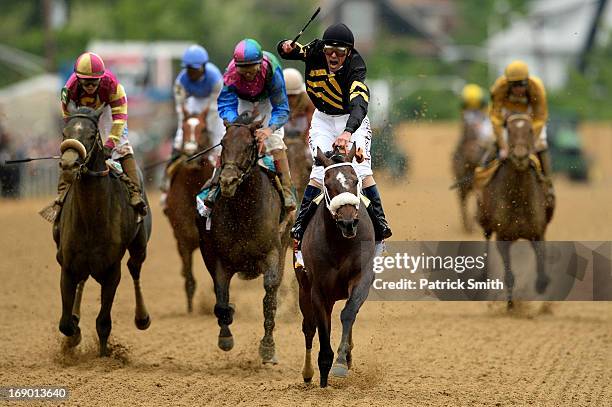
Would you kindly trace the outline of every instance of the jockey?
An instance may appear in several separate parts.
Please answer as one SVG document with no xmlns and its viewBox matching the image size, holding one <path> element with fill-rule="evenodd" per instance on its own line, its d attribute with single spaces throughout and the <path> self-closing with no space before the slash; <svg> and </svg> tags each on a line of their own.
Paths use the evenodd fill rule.
<svg viewBox="0 0 612 407">
<path fill-rule="evenodd" d="M 140 180 L 132 147 L 128 141 L 127 112 L 127 98 L 124 88 L 118 81 L 111 71 L 105 68 L 102 58 L 93 52 L 86 52 L 78 57 L 74 65 L 74 71 L 64 86 L 61 92 L 61 104 L 64 120 L 70 116 L 68 108 L 71 105 L 77 108 L 83 106 L 97 109 L 104 105 L 104 111 L 99 120 L 98 127 L 102 136 L 107 137 L 104 143 L 104 151 L 106 156 L 120 163 L 131 184 L 128 189 L 130 194 L 130 205 L 139 213 L 144 216 L 147 212 L 147 206 L 140 189 Z M 61 174 L 59 181 L 58 188 L 59 197 L 55 200 L 56 210 L 63 204 L 63 195 L 68 185 Z"/>
<path fill-rule="evenodd" d="M 223 85 L 222 75 L 220 71 L 209 59 L 207 51 L 199 45 L 191 45 L 184 53 L 182 59 L 182 69 L 175 80 L 174 91 L 175 107 L 178 119 L 177 129 L 173 143 L 171 158 L 166 168 L 162 182 L 162 188 L 161 202 L 163 208 L 165 204 L 169 182 L 167 170 L 174 161 L 180 156 L 183 143 L 183 129 L 184 113 L 197 114 L 207 110 L 206 120 L 211 146 L 218 144 L 221 140 L 225 131 L 223 123 L 218 116 L 217 99 Z"/>
<path fill-rule="evenodd" d="M 466 84 L 462 90 L 461 95 L 461 115 L 464 123 L 475 125 L 478 130 L 479 141 L 481 146 L 487 149 L 494 143 L 493 129 L 488 114 L 488 108 L 486 99 L 482 88 L 475 84 Z"/>
<path fill-rule="evenodd" d="M 307 93 L 316 107 L 312 120 L 309 137 L 309 145 L 314 158 L 318 147 L 324 152 L 332 150 L 333 145 L 344 149 L 350 141 L 354 142 L 366 157 L 362 163 L 355 163 L 357 174 L 363 181 L 363 193 L 371 202 L 369 212 L 374 225 L 375 237 L 379 250 L 382 246 L 382 241 L 392 234 L 385 217 L 379 193 L 373 177 L 370 152 L 371 138 L 371 130 L 367 113 L 369 97 L 369 91 L 364 82 L 366 75 L 366 65 L 359 53 L 354 48 L 354 35 L 345 24 L 333 24 L 325 30 L 322 40 L 317 39 L 304 46 L 298 43 L 291 45 L 291 40 L 283 40 L 277 45 L 278 54 L 285 59 L 305 61 Z M 292 233 L 299 246 L 308 222 L 314 213 L 314 207 L 311 203 L 322 191 L 324 167 L 313 165 L 310 177 Z"/>
<path fill-rule="evenodd" d="M 548 109 L 545 89 L 543 83 L 539 78 L 529 74 L 528 66 L 524 61 L 516 60 L 507 66 L 503 75 L 497 79 L 491 88 L 491 97 L 492 101 L 490 116 L 499 150 L 499 155 L 502 160 L 508 156 L 507 136 L 505 128 L 505 121 L 508 115 L 514 113 L 526 113 L 531 116 L 533 131 L 535 139 L 535 150 L 541 163 L 547 186 L 547 200 L 549 205 L 554 205 L 554 191 L 551 178 L 552 173 L 550 156 L 548 150 L 546 130 L 546 122 L 548 118 Z"/>
<path fill-rule="evenodd" d="M 290 119 L 284 127 L 288 137 L 291 132 L 304 138 L 305 143 L 308 138 L 308 133 L 315 108 L 314 105 L 306 93 L 306 88 L 301 74 L 296 68 L 287 68 L 283 70 L 290 110 Z"/>
<path fill-rule="evenodd" d="M 256 114 L 255 120 L 263 119 L 263 127 L 256 131 L 257 140 L 264 145 L 267 152 L 273 156 L 275 166 L 281 180 L 285 209 L 289 211 L 295 210 L 296 205 L 284 140 L 284 131 L 283 127 L 289 118 L 289 109 L 282 69 L 276 57 L 268 52 L 262 51 L 260 44 L 252 39 L 244 39 L 237 44 L 234 50 L 233 56 L 223 76 L 224 86 L 218 99 L 219 114 L 222 119 L 230 123 L 235 121 L 241 113 L 252 112 Z M 207 207 L 212 208 L 216 199 L 220 169 L 216 168 L 210 184 L 211 188 L 205 202 Z"/>
</svg>

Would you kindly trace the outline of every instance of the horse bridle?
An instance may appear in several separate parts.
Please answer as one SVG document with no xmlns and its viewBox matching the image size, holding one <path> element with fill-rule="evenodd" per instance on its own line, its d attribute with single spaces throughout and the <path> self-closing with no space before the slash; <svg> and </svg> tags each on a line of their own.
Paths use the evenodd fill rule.
<svg viewBox="0 0 612 407">
<path fill-rule="evenodd" d="M 251 133 L 253 140 L 251 146 L 251 154 L 248 161 L 247 160 L 248 165 L 244 168 L 239 164 L 243 164 L 233 161 L 229 161 L 221 164 L 221 171 L 227 167 L 231 168 L 232 167 L 236 168 L 240 174 L 238 178 L 239 185 L 243 180 L 250 172 L 255 166 L 260 157 L 258 153 L 257 143 L 257 139 Z M 245 124 L 237 123 L 233 123 L 228 127 L 245 127 L 249 128 L 250 126 Z M 221 142 L 223 148 L 223 139 Z"/>
<path fill-rule="evenodd" d="M 357 195 L 351 193 L 347 191 L 340 194 L 332 198 L 330 196 L 327 187 L 323 181 L 323 188 L 326 205 L 327 208 L 334 217 L 336 212 L 333 208 L 332 201 L 341 195 L 345 194 L 349 194 L 353 196 L 349 200 L 346 204 L 354 205 L 359 211 L 360 197 L 362 189 L 362 182 L 361 178 L 357 175 L 358 184 L 357 185 Z M 355 166 L 352 162 L 343 162 L 337 163 L 325 167 L 324 172 L 323 179 L 327 171 L 333 168 L 337 168 L 343 166 L 351 166 L 356 175 L 357 173 Z"/>
<path fill-rule="evenodd" d="M 111 172 L 107 164 L 106 169 L 102 171 L 94 171 L 87 167 L 88 164 L 92 156 L 94 151 L 99 149 L 101 152 L 103 148 L 102 142 L 97 120 L 89 115 L 83 114 L 75 114 L 68 117 L 70 121 L 75 118 L 84 118 L 90 121 L 94 124 L 96 130 L 95 141 L 94 145 L 92 149 L 86 153 L 85 159 L 81 162 L 75 170 L 77 173 L 77 178 L 82 175 L 86 175 L 90 176 L 99 177 L 107 176 Z M 77 162 L 81 160 L 80 156 L 77 160 Z M 72 139 L 74 140 L 80 143 L 77 139 Z"/>
</svg>

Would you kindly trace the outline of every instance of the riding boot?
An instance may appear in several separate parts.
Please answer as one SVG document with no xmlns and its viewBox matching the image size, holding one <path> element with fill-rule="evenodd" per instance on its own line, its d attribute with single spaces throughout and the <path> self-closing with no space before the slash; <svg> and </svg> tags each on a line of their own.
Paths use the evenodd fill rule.
<svg viewBox="0 0 612 407">
<path fill-rule="evenodd" d="M 375 241 L 379 242 L 392 236 L 391 230 L 387 222 L 378 190 L 376 184 L 362 190 L 363 194 L 369 199 L 370 203 L 367 209 L 374 225 L 375 235 Z"/>
<path fill-rule="evenodd" d="M 291 235 L 294 239 L 294 269 L 304 268 L 304 264 L 301 251 L 301 242 L 306 228 L 310 220 L 316 211 L 317 205 L 312 203 L 314 199 L 321 194 L 321 190 L 315 186 L 307 185 L 305 189 L 302 201 L 294 225 L 291 230 Z"/>
<path fill-rule="evenodd" d="M 276 149 L 271 152 L 274 159 L 274 163 L 280 179 L 282 186 L 285 210 L 288 212 L 295 210 L 297 205 L 291 178 L 290 169 L 286 152 L 284 149 Z"/>
<path fill-rule="evenodd" d="M 541 164 L 543 174 L 546 187 L 546 199 L 547 207 L 550 210 L 554 209 L 555 205 L 555 195 L 554 188 L 552 182 L 552 167 L 551 163 L 550 154 L 547 149 L 537 153 L 538 158 Z"/>
<path fill-rule="evenodd" d="M 132 154 L 129 154 L 120 159 L 122 167 L 129 180 L 128 187 L 130 198 L 130 204 L 140 215 L 145 216 L 147 213 L 147 206 L 141 192 L 138 170 L 136 162 Z"/>
<path fill-rule="evenodd" d="M 160 206 L 165 213 L 166 208 L 167 194 L 170 187 L 171 181 L 169 170 L 172 165 L 181 155 L 180 151 L 177 150 L 173 147 L 170 159 L 167 164 L 165 168 L 163 176 L 160 187 L 161 194 L 160 199 Z"/>
<path fill-rule="evenodd" d="M 39 213 L 44 219 L 52 223 L 53 223 L 58 216 L 60 212 L 62 207 L 70 184 L 65 180 L 63 171 L 59 171 L 58 188 L 58 195 L 51 204 L 42 209 Z"/>
<path fill-rule="evenodd" d="M 301 243 L 302 238 L 306 228 L 310 220 L 316 211 L 317 205 L 313 205 L 312 202 L 315 198 L 321 194 L 321 189 L 311 185 L 307 185 L 304 194 L 294 225 L 291 230 L 291 236 L 297 241 Z"/>
<path fill-rule="evenodd" d="M 220 166 L 216 166 L 213 173 L 212 177 L 204 184 L 203 189 L 209 188 L 208 194 L 204 201 L 205 206 L 211 209 L 214 207 L 216 200 L 218 195 L 219 181 L 221 170 Z"/>
</svg>

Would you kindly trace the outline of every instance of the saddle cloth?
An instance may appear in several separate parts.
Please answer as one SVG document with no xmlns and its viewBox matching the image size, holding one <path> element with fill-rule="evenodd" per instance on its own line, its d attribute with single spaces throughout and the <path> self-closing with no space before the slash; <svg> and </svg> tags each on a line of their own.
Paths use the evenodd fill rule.
<svg viewBox="0 0 612 407">
<path fill-rule="evenodd" d="M 501 164 L 500 160 L 496 158 L 486 165 L 476 167 L 474 171 L 474 187 L 477 189 L 481 189 L 487 185 L 493 177 L 497 171 Z M 542 169 L 540 161 L 536 154 L 530 154 L 529 158 L 532 166 L 535 168 L 538 174 L 542 174 Z"/>
</svg>

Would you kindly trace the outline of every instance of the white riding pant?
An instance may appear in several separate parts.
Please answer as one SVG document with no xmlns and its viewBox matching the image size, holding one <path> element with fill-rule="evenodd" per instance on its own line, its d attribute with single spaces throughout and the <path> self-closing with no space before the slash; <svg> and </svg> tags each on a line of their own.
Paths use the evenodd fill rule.
<svg viewBox="0 0 612 407">
<path fill-rule="evenodd" d="M 312 117 L 308 143 L 314 160 L 317 154 L 317 147 L 321 149 L 324 153 L 332 150 L 332 145 L 335 140 L 345 129 L 349 114 L 335 116 L 326 114 L 316 109 Z M 357 163 L 356 159 L 353 160 L 357 174 L 361 179 L 373 174 L 371 167 L 371 153 L 370 153 L 372 133 L 367 115 L 363 120 L 360 126 L 352 135 L 350 141 L 356 144 L 357 149 L 362 148 L 365 160 L 361 163 Z M 323 183 L 324 167 L 313 165 L 310 176 L 310 179 L 314 180 L 322 185 Z"/>
<path fill-rule="evenodd" d="M 219 116 L 216 99 L 208 97 L 202 98 L 191 96 L 185 99 L 185 109 L 190 114 L 199 114 L 209 105 L 209 110 L 206 118 L 207 124 L 207 128 L 211 145 L 215 145 L 220 142 L 225 133 L 225 128 L 221 119 Z M 183 142 L 183 132 L 182 128 L 184 120 L 182 106 L 177 106 L 178 125 L 173 144 L 174 149 L 178 150 L 182 148 Z"/>
<path fill-rule="evenodd" d="M 257 121 L 263 119 L 263 128 L 267 127 L 272 113 L 272 107 L 271 102 L 267 99 L 257 102 L 252 102 L 245 100 L 239 98 L 238 109 L 238 115 L 248 111 L 253 112 L 256 108 L 258 113 L 254 120 Z M 265 150 L 269 153 L 274 150 L 286 150 L 286 146 L 283 140 L 284 138 L 284 128 L 281 127 L 273 132 L 264 142 Z"/>
</svg>

